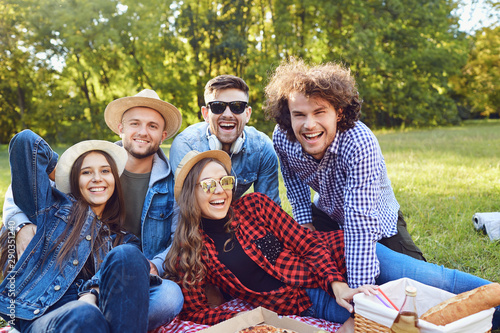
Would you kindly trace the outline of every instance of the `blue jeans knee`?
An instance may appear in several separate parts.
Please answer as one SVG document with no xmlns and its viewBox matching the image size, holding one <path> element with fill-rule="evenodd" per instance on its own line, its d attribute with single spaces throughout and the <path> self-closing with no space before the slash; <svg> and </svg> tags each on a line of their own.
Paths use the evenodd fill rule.
<svg viewBox="0 0 500 333">
<path fill-rule="evenodd" d="M 183 295 L 180 287 L 174 281 L 163 279 L 161 284 L 150 287 L 148 322 L 148 330 L 153 330 L 162 325 L 166 324 L 172 320 L 179 314 L 183 306 Z"/>
</svg>

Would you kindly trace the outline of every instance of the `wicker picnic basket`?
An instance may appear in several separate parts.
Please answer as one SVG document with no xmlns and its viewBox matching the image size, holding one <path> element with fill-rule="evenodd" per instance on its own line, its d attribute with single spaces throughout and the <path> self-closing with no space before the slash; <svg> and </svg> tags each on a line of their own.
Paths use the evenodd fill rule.
<svg viewBox="0 0 500 333">
<path fill-rule="evenodd" d="M 382 295 L 390 305 L 383 301 L 381 297 L 361 293 L 354 295 L 355 316 L 354 319 L 355 327 L 354 329 L 355 333 L 389 333 L 394 320 L 396 317 L 398 309 L 395 304 L 402 304 L 404 300 L 404 289 L 409 285 L 417 288 L 417 313 L 422 314 L 430 308 L 450 298 L 453 294 L 441 289 L 426 285 L 414 280 L 407 278 L 400 279 L 388 282 L 380 286 L 380 292 L 384 291 Z M 427 333 L 434 332 L 440 332 L 455 333 L 460 332 L 491 333 L 491 322 L 495 308 L 491 308 L 466 317 L 444 326 L 440 326 L 424 321 L 420 321 L 420 330 Z"/>
<path fill-rule="evenodd" d="M 390 332 L 390 328 L 389 328 L 369 319 L 366 318 L 358 314 L 355 314 L 355 333 L 388 333 Z M 490 330 L 485 333 L 491 333 L 491 330 Z"/>
</svg>

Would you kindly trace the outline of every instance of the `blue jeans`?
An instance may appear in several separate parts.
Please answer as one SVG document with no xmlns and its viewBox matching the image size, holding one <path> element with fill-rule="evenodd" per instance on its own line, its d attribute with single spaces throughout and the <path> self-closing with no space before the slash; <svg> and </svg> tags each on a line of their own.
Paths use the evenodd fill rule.
<svg viewBox="0 0 500 333">
<path fill-rule="evenodd" d="M 380 275 L 376 280 L 376 285 L 381 285 L 387 282 L 399 279 L 404 277 L 457 294 L 468 291 L 491 282 L 480 278 L 473 275 L 434 264 L 415 259 L 406 255 L 393 251 L 381 244 L 377 243 L 376 251 L 380 264 Z M 349 318 L 350 314 L 346 309 L 338 305 L 333 297 L 320 288 L 313 289 L 305 289 L 313 305 L 305 314 L 324 319 L 334 322 L 343 323 Z M 493 320 L 493 329 L 500 328 L 500 305 L 494 313 Z"/>
<path fill-rule="evenodd" d="M 153 330 L 171 321 L 182 310 L 183 304 L 183 295 L 181 289 L 178 284 L 170 280 L 162 280 L 160 285 L 150 287 L 149 298 L 148 331 Z"/>
<path fill-rule="evenodd" d="M 149 263 L 142 253 L 134 246 L 125 244 L 116 247 L 108 253 L 101 265 L 101 279 L 99 287 L 99 308 L 95 306 L 82 301 L 78 301 L 77 288 L 77 282 L 74 282 L 61 299 L 47 310 L 43 316 L 32 321 L 20 320 L 16 328 L 23 332 L 90 332 L 146 332 L 148 323 L 149 289 Z"/>
</svg>

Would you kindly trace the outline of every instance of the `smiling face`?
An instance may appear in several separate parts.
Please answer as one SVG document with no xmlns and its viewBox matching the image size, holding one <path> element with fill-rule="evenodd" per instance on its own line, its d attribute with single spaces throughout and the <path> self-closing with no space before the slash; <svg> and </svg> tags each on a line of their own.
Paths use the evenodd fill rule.
<svg viewBox="0 0 500 333">
<path fill-rule="evenodd" d="M 232 190 L 224 190 L 218 182 L 223 177 L 228 175 L 223 166 L 215 162 L 209 162 L 203 169 L 197 181 L 198 184 L 203 180 L 211 178 L 217 181 L 216 189 L 214 193 L 205 193 L 200 185 L 196 185 L 195 196 L 201 211 L 201 216 L 207 218 L 217 220 L 226 217 L 232 200 Z"/>
<path fill-rule="evenodd" d="M 296 137 L 306 152 L 318 160 L 322 159 L 335 137 L 337 131 L 338 113 L 330 103 L 321 98 L 309 97 L 309 98 L 302 93 L 298 92 L 292 92 L 289 97 L 288 104 L 290 112 L 292 129 Z"/>
<path fill-rule="evenodd" d="M 124 147 L 130 155 L 137 159 L 141 159 L 149 157 L 155 154 L 163 141 L 167 136 L 167 132 L 164 130 L 165 126 L 165 122 L 162 116 L 155 110 L 145 107 L 135 107 L 128 110 L 123 114 L 122 121 L 118 126 L 119 133 Z"/>
<path fill-rule="evenodd" d="M 245 126 L 249 121 L 251 113 L 251 107 L 248 106 L 242 114 L 236 114 L 232 113 L 228 105 L 222 114 L 213 114 L 210 109 L 204 106 L 202 109 L 202 113 L 205 121 L 209 123 L 209 127 L 211 134 L 214 134 L 222 144 L 224 151 L 229 152 L 231 145 L 241 136 Z M 246 93 L 238 89 L 231 88 L 219 91 L 214 95 L 206 96 L 206 104 L 213 101 L 221 101 L 225 102 L 240 101 L 248 102 L 248 97 Z"/>
<path fill-rule="evenodd" d="M 100 216 L 107 202 L 113 194 L 115 187 L 115 179 L 112 172 L 111 167 L 103 154 L 96 152 L 90 152 L 83 160 L 79 173 L 79 190 L 84 200 L 89 204 L 96 215 Z"/>
</svg>

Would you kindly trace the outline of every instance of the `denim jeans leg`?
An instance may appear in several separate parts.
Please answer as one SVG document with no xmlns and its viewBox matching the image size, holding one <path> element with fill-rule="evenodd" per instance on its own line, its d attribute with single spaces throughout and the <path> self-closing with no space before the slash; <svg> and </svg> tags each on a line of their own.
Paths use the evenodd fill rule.
<svg viewBox="0 0 500 333">
<path fill-rule="evenodd" d="M 99 306 L 109 324 L 110 332 L 131 332 L 138 333 L 147 331 L 149 299 L 149 273 L 150 267 L 148 262 L 140 250 L 131 245 L 125 244 L 116 247 L 107 254 L 100 268 L 101 272 Z"/>
<path fill-rule="evenodd" d="M 177 316 L 182 309 L 183 305 L 183 295 L 181 290 L 177 283 L 164 279 L 160 285 L 152 286 L 150 287 L 149 300 L 149 316 L 148 331 L 156 329 L 156 328 L 173 320 L 175 316 Z"/>
<path fill-rule="evenodd" d="M 28 328 L 20 330 L 23 333 L 48 333 L 65 332 L 82 333 L 91 331 L 98 333 L 105 333 L 109 332 L 108 324 L 103 315 L 97 306 L 81 301 L 72 301 L 46 314 L 32 322 L 32 323 Z"/>
<path fill-rule="evenodd" d="M 37 333 L 54 332 L 86 332 L 90 326 L 93 332 L 99 333 L 104 332 L 109 332 L 108 325 L 100 310 L 95 306 L 81 301 L 77 301 L 78 297 L 78 283 L 74 282 L 59 301 L 47 309 L 46 313 L 40 317 L 32 321 L 24 320 L 17 320 L 15 328 L 21 332 Z"/>
<path fill-rule="evenodd" d="M 405 277 L 415 280 L 424 284 L 439 288 L 450 292 L 456 294 L 462 293 L 490 283 L 489 281 L 461 271 L 447 268 L 427 262 L 415 259 L 406 255 L 393 251 L 381 244 L 377 243 L 376 253 L 380 263 L 380 274 L 376 281 L 378 285 L 394 280 Z M 493 329 L 499 328 L 500 322 L 500 306 L 496 308 L 493 319 Z"/>
<path fill-rule="evenodd" d="M 315 288 L 311 289 L 306 289 L 307 294 L 313 304 L 312 308 L 314 315 L 314 317 L 327 320 L 333 322 L 342 324 L 349 318 L 351 314 L 345 308 L 338 305 L 334 297 L 330 296 L 327 292 L 320 288 Z"/>
</svg>

